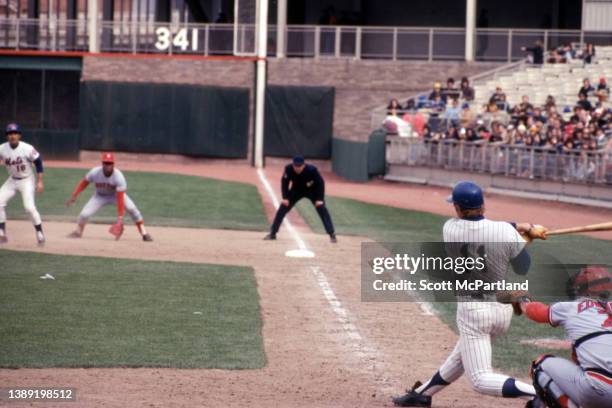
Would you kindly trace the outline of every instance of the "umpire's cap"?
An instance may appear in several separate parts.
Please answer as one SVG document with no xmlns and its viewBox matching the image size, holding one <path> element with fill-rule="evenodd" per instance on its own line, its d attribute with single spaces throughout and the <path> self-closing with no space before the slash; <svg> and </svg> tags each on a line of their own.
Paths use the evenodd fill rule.
<svg viewBox="0 0 612 408">
<path fill-rule="evenodd" d="M 294 156 L 292 161 L 293 165 L 299 166 L 303 165 L 305 161 L 303 156 L 301 156 L 297 155 L 299 156 Z"/>
<path fill-rule="evenodd" d="M 5 130 L 5 134 L 7 135 L 12 133 L 16 133 L 21 134 L 21 130 L 19 125 L 16 123 L 10 123 L 6 126 Z"/>
<path fill-rule="evenodd" d="M 447 201 L 456 204 L 463 209 L 474 209 L 482 207 L 484 203 L 484 199 L 482 189 L 475 183 L 467 181 L 460 182 L 453 188 L 452 195 L 448 197 Z"/>
</svg>

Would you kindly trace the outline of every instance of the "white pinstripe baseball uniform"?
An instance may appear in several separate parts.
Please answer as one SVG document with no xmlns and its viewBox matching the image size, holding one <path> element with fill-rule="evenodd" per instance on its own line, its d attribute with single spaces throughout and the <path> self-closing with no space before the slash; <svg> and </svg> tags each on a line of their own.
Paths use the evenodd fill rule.
<svg viewBox="0 0 612 408">
<path fill-rule="evenodd" d="M 536 394 L 532 385 L 517 381 L 510 377 L 493 372 L 491 340 L 505 333 L 509 327 L 512 316 L 512 306 L 498 303 L 493 299 L 488 301 L 473 299 L 458 299 L 456 320 L 459 332 L 459 340 L 454 349 L 434 376 L 415 391 L 424 395 L 432 395 L 457 379 L 465 372 L 474 390 L 484 394 L 496 396 L 531 398 Z M 523 251 L 525 241 L 510 223 L 487 220 L 483 216 L 471 220 L 455 218 L 450 219 L 444 224 L 443 235 L 447 248 L 468 250 L 471 254 L 486 253 L 486 271 L 476 278 L 492 282 L 504 279 L 510 266 L 510 261 Z"/>
</svg>

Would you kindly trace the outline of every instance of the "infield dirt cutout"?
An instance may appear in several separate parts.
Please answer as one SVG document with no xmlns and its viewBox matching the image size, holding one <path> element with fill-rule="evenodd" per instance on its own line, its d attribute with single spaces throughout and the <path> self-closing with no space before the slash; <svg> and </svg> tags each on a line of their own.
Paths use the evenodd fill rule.
<svg viewBox="0 0 612 408">
<path fill-rule="evenodd" d="M 77 388 L 77 406 L 158 407 L 224 406 L 342 407 L 391 406 L 390 397 L 419 379 L 424 380 L 435 371 L 454 346 L 457 336 L 435 316 L 423 316 L 417 303 L 362 303 L 360 297 L 360 246 L 365 238 L 341 236 L 337 245 L 329 244 L 327 236 L 313 234 L 300 229 L 300 234 L 317 256 L 311 259 L 287 258 L 284 251 L 296 248 L 293 240 L 282 230 L 276 242 L 264 242 L 260 232 L 149 227 L 154 243 L 142 243 L 134 227 L 129 225 L 122 240 L 114 241 L 107 231 L 107 225 L 88 225 L 83 239 L 67 238 L 74 224 L 50 222 L 45 224 L 48 241 L 44 248 L 36 247 L 31 225 L 24 221 L 11 221 L 8 225 L 10 242 L 3 248 L 51 253 L 122 258 L 254 266 L 263 316 L 263 333 L 267 364 L 263 369 L 250 370 L 126 368 L 96 369 L 0 369 L 0 383 L 6 386 L 32 387 L 63 386 Z M 522 407 L 525 401 L 490 398 L 474 393 L 463 378 L 433 399 L 436 407 L 506 406 Z M 323 291 L 314 269 L 323 273 L 346 315 L 346 321 L 340 320 Z M 347 321 L 354 327 L 360 338 L 352 338 L 346 328 Z M 35 403 L 34 406 L 59 406 L 55 404 Z"/>
</svg>

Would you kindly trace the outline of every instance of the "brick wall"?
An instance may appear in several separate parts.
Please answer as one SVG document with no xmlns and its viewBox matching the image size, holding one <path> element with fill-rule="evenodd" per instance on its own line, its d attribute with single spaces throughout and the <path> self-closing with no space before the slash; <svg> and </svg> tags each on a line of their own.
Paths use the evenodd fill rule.
<svg viewBox="0 0 612 408">
<path fill-rule="evenodd" d="M 343 139 L 366 140 L 370 130 L 371 111 L 384 104 L 392 97 L 403 98 L 413 93 L 430 89 L 434 81 L 442 81 L 451 76 L 457 79 L 465 75 L 470 76 L 493 68 L 499 65 L 490 63 L 426 62 L 405 62 L 340 59 L 271 59 L 268 66 L 268 83 L 277 85 L 332 86 L 336 88 L 334 123 L 334 135 Z M 223 60 L 175 60 L 148 58 L 140 59 L 109 57 L 85 57 L 83 63 L 83 80 L 142 82 L 158 82 L 239 87 L 246 87 L 252 90 L 254 81 L 254 64 L 250 62 Z"/>
<path fill-rule="evenodd" d="M 334 121 L 334 135 L 343 139 L 358 140 L 365 140 L 369 133 L 372 110 L 385 104 L 393 97 L 401 99 L 414 93 L 430 89 L 435 81 L 445 82 L 447 76 L 458 79 L 462 76 L 469 76 L 495 68 L 499 64 L 477 63 L 437 62 L 433 63 L 421 62 L 400 62 L 364 60 L 360 61 L 348 60 L 323 59 L 316 61 L 305 59 L 290 59 L 280 60 L 272 59 L 269 64 L 268 75 L 269 84 L 282 85 L 305 85 L 334 86 L 336 90 Z"/>
</svg>

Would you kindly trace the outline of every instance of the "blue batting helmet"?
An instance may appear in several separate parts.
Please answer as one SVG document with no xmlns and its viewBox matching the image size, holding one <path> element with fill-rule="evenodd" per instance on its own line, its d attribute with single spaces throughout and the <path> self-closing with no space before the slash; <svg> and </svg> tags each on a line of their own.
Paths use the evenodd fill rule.
<svg viewBox="0 0 612 408">
<path fill-rule="evenodd" d="M 460 182 L 453 188 L 452 195 L 448 197 L 447 201 L 456 204 L 463 209 L 474 209 L 482 207 L 484 203 L 484 199 L 482 189 L 475 183 L 467 181 Z"/>
<path fill-rule="evenodd" d="M 7 135 L 11 133 L 17 133 L 21 134 L 21 130 L 19 125 L 16 123 L 10 123 L 6 126 L 5 133 Z"/>
</svg>

